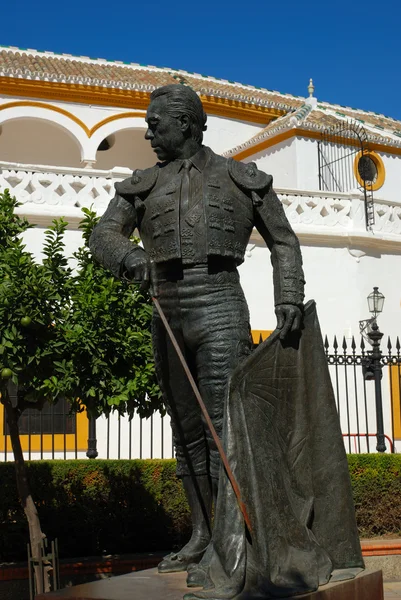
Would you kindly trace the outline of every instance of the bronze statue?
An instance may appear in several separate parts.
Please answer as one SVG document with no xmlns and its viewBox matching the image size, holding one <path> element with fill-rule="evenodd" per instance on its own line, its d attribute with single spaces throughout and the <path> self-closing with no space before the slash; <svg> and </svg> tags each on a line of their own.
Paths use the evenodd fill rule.
<svg viewBox="0 0 401 600">
<path fill-rule="evenodd" d="M 237 266 L 243 262 L 245 252 L 253 227 L 257 228 L 271 251 L 278 339 L 282 345 L 299 334 L 302 322 L 304 277 L 299 243 L 286 218 L 283 208 L 272 187 L 272 177 L 258 170 L 254 163 L 244 164 L 217 155 L 201 143 L 207 120 L 199 97 L 188 87 L 179 84 L 161 87 L 152 93 L 146 119 L 148 127 L 146 135 L 160 162 L 148 169 L 134 171 L 133 176 L 116 185 L 116 195 L 92 234 L 91 249 L 95 257 L 116 276 L 146 284 L 149 280 L 196 381 L 217 433 L 222 437 L 225 405 L 230 377 L 250 359 L 251 345 L 248 307 L 239 281 Z M 222 591 L 209 572 L 215 549 L 211 542 L 210 518 L 213 499 L 216 503 L 220 466 L 220 458 L 185 374 L 156 310 L 153 319 L 153 345 L 158 378 L 172 423 L 178 474 L 182 479 L 191 512 L 193 528 L 191 539 L 180 551 L 167 555 L 159 565 L 159 571 L 165 573 L 189 569 L 188 586 L 214 586 L 215 592 L 200 592 L 190 597 L 231 598 L 241 591 L 242 580 Z M 236 509 L 229 501 L 223 505 L 223 500 L 217 504 L 216 521 L 222 521 L 230 513 L 235 521 Z M 137 226 L 145 249 L 132 244 L 129 239 Z M 237 545 L 235 552 L 243 558 L 244 548 Z M 196 567 L 203 557 L 201 568 Z"/>
</svg>

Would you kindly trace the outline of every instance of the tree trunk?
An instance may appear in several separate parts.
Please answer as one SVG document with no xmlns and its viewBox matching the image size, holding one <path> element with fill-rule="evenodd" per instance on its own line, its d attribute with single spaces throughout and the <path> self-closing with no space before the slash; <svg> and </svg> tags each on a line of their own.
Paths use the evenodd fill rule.
<svg viewBox="0 0 401 600">
<path fill-rule="evenodd" d="M 20 500 L 28 522 L 32 557 L 35 561 L 39 561 L 41 554 L 41 543 L 45 536 L 42 532 L 38 513 L 32 497 L 28 480 L 26 466 L 22 450 L 19 433 L 18 418 L 18 410 L 13 407 L 7 390 L 3 387 L 1 391 L 1 398 L 5 408 L 6 415 L 15 462 L 17 487 Z M 37 565 L 34 569 L 36 584 L 36 594 L 50 591 L 49 574 L 51 567 L 45 566 L 42 574 L 41 570 Z"/>
</svg>

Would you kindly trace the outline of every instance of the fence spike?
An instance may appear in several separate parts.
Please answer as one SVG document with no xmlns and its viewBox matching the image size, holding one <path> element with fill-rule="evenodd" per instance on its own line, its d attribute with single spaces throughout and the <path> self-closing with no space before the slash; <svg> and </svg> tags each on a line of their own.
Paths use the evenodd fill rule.
<svg viewBox="0 0 401 600">
<path fill-rule="evenodd" d="M 387 347 L 390 353 L 391 353 L 392 348 L 391 339 L 390 341 L 390 336 L 388 336 L 388 340 Z"/>
<path fill-rule="evenodd" d="M 365 348 L 365 344 L 363 336 L 361 336 L 360 349 L 361 347 L 362 352 L 364 352 Z"/>
<path fill-rule="evenodd" d="M 356 349 L 356 345 L 355 341 L 354 336 L 352 336 L 351 347 L 353 351 L 354 354 Z"/>
<path fill-rule="evenodd" d="M 334 336 L 333 347 L 336 352 L 338 348 L 338 344 L 336 336 Z"/>
<path fill-rule="evenodd" d="M 342 347 L 344 351 L 347 349 L 347 345 L 345 336 L 343 336 L 343 338 Z"/>
<path fill-rule="evenodd" d="M 329 348 L 329 344 L 328 339 L 326 334 L 325 336 L 324 345 L 326 353 L 327 353 Z"/>
<path fill-rule="evenodd" d="M 397 335 L 396 347 L 398 354 L 401 348 L 399 338 Z"/>
</svg>

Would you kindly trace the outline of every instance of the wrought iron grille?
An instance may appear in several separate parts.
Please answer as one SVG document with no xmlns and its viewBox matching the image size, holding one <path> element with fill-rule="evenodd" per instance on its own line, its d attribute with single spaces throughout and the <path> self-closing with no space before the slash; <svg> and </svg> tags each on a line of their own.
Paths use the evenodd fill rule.
<svg viewBox="0 0 401 600">
<path fill-rule="evenodd" d="M 318 145 L 319 189 L 323 191 L 340 192 L 347 192 L 353 189 L 357 188 L 363 192 L 365 203 L 365 219 L 367 231 L 371 229 L 374 224 L 374 210 L 373 195 L 371 183 L 375 175 L 372 165 L 368 155 L 369 149 L 366 131 L 360 124 L 345 122 L 329 128 L 322 132 Z M 354 174 L 357 169 L 359 178 Z"/>
</svg>

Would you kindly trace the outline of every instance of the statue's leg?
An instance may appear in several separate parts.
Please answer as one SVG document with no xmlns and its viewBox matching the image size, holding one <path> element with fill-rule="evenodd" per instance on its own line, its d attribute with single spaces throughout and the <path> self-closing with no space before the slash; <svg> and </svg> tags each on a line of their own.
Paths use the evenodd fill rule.
<svg viewBox="0 0 401 600">
<path fill-rule="evenodd" d="M 172 421 L 173 436 L 177 460 L 177 473 L 182 479 L 190 510 L 193 529 L 191 539 L 180 551 L 166 556 L 159 566 L 159 572 L 173 572 L 185 570 L 190 563 L 199 562 L 203 555 L 210 541 L 210 521 L 212 501 L 211 483 L 207 467 L 207 453 L 205 435 L 198 404 L 180 362 L 159 318 L 155 314 L 153 322 L 153 343 L 157 374 L 167 408 Z M 175 336 L 190 366 L 193 362 L 191 353 L 185 345 L 181 330 L 167 306 L 166 310 Z"/>
<path fill-rule="evenodd" d="M 200 309 L 196 319 L 197 330 L 202 332 L 198 350 L 196 354 L 196 370 L 200 392 L 219 437 L 222 438 L 224 406 L 229 378 L 235 367 L 251 352 L 251 346 L 248 309 L 241 288 L 237 285 L 226 285 L 219 288 L 214 286 L 212 294 L 213 300 L 208 309 L 207 313 Z M 208 446 L 210 470 L 214 500 L 216 504 L 220 464 L 220 457 L 215 443 L 205 423 L 205 434 Z M 191 566 L 188 574 L 187 583 L 189 587 L 208 586 L 208 567 L 212 553 L 211 548 L 205 554 L 199 567 Z"/>
<path fill-rule="evenodd" d="M 232 372 L 238 365 L 251 351 L 251 343 L 248 308 L 239 285 L 215 290 L 214 295 L 214 303 L 208 312 L 207 319 L 209 326 L 203 328 L 202 342 L 196 354 L 196 367 L 199 389 L 211 419 L 220 438 L 222 437 L 225 399 L 228 391 L 227 386 Z M 210 472 L 216 491 L 220 468 L 220 458 L 216 445 L 205 422 L 205 434 L 209 452 Z"/>
</svg>

